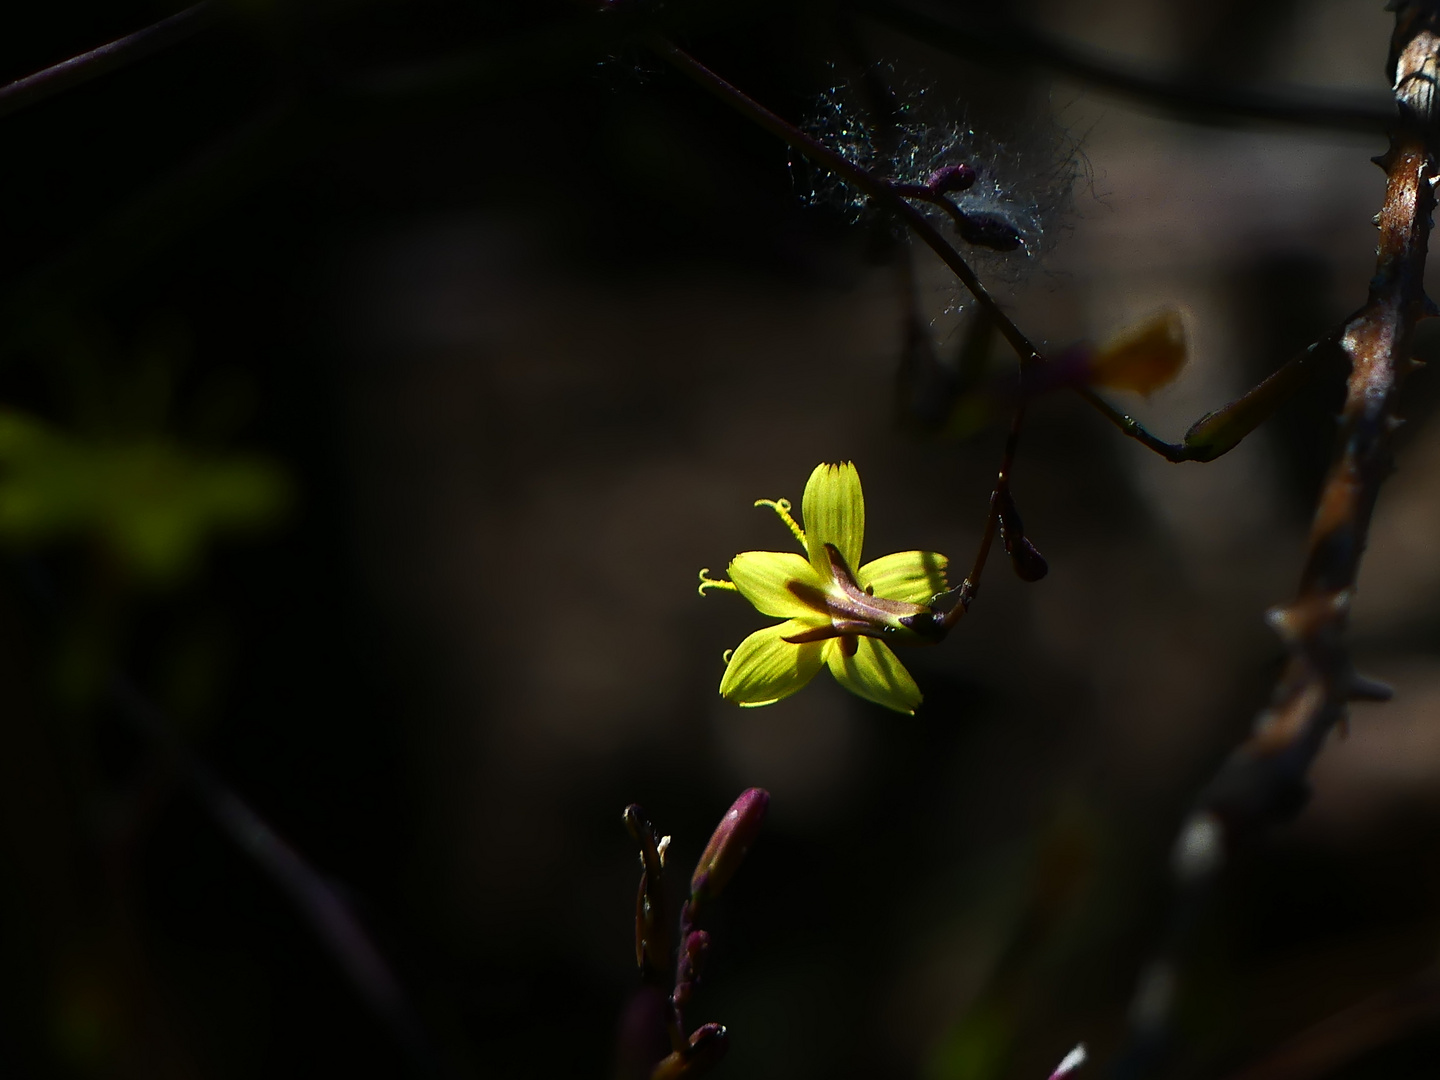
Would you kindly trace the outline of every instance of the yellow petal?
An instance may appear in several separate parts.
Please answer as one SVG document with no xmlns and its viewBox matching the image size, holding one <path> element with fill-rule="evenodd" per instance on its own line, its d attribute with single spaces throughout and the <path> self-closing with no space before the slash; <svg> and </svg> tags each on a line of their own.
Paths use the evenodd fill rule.
<svg viewBox="0 0 1440 1080">
<path fill-rule="evenodd" d="M 816 615 L 816 610 L 802 602 L 786 585 L 791 581 L 802 583 L 812 590 L 822 590 L 826 583 L 800 554 L 754 551 L 739 553 L 728 566 L 728 575 L 740 593 L 761 613 L 779 618 L 800 618 Z"/>
<path fill-rule="evenodd" d="M 800 620 L 792 620 L 751 633 L 737 648 L 731 658 L 720 686 L 720 695 L 743 706 L 750 707 L 770 704 L 796 692 L 809 682 L 822 666 L 823 643 L 796 645 L 781 639 L 814 625 Z"/>
<path fill-rule="evenodd" d="M 1091 359 L 1089 380 L 1092 385 L 1131 391 L 1147 395 L 1171 382 L 1179 373 L 1188 358 L 1183 321 L 1178 311 L 1172 309 L 1160 313 L 1141 326 L 1121 336 L 1097 351 Z"/>
<path fill-rule="evenodd" d="M 851 568 L 858 567 L 862 548 L 865 521 L 864 502 L 858 473 L 851 462 L 817 465 L 807 482 L 802 502 L 802 512 L 807 548 L 811 564 L 828 580 L 830 573 L 830 562 L 825 550 L 825 544 L 834 544 Z"/>
<path fill-rule="evenodd" d="M 825 660 L 836 680 L 847 689 L 865 699 L 902 713 L 911 714 L 922 699 L 920 691 L 908 672 L 888 647 L 874 638 L 858 637 L 855 654 L 847 658 L 842 640 L 826 641 Z"/>
<path fill-rule="evenodd" d="M 943 555 L 931 552 L 909 551 L 894 553 L 880 558 L 860 567 L 856 580 L 862 588 L 872 589 L 876 597 L 926 605 L 932 597 L 948 588 L 946 573 L 948 559 Z"/>
</svg>

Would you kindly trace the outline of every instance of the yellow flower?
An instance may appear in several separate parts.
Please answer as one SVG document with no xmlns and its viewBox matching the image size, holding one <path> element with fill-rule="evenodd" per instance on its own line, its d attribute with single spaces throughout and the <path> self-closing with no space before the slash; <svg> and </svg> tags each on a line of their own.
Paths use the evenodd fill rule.
<svg viewBox="0 0 1440 1080">
<path fill-rule="evenodd" d="M 754 505 L 771 507 L 788 526 L 807 554 L 756 551 L 739 553 L 728 566 L 729 580 L 710 580 L 702 569 L 700 589 L 739 591 L 760 613 L 787 620 L 749 635 L 731 655 L 719 692 L 745 708 L 771 704 L 800 690 L 826 665 L 837 681 L 858 696 L 903 713 L 912 714 L 923 695 L 887 643 L 930 644 L 943 637 L 947 627 L 928 605 L 946 589 L 946 556 L 928 552 L 900 552 L 860 565 L 865 519 L 863 495 L 856 467 L 848 463 L 818 465 L 808 480 L 801 505 L 805 530 L 792 518 L 788 500 L 759 500 Z"/>
</svg>

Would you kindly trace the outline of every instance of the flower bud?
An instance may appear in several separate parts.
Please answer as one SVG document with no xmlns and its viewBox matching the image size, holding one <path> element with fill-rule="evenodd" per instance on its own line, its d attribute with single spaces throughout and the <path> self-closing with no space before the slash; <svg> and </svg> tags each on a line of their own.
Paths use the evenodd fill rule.
<svg viewBox="0 0 1440 1080">
<path fill-rule="evenodd" d="M 762 788 L 752 788 L 745 791 L 731 806 L 712 835 L 697 864 L 691 880 L 691 892 L 697 899 L 717 897 L 735 872 L 758 833 L 768 808 L 769 793 Z"/>
<path fill-rule="evenodd" d="M 663 850 L 669 837 L 657 843 L 654 829 L 638 805 L 632 804 L 624 810 L 623 818 L 625 825 L 640 846 L 642 870 L 636 901 L 635 920 L 635 943 L 637 964 L 644 975 L 664 971 L 668 966 L 669 940 L 665 930 L 664 903 L 662 888 Z"/>
<path fill-rule="evenodd" d="M 957 228 L 963 240 L 971 244 L 1002 252 L 1014 250 L 1022 246 L 1023 240 L 1017 229 L 1006 219 L 996 214 L 986 213 L 964 213 Z"/>
<path fill-rule="evenodd" d="M 722 1059 L 728 1050 L 729 1042 L 728 1032 L 721 1024 L 711 1022 L 703 1025 L 690 1036 L 689 1045 L 683 1050 L 672 1053 L 657 1065 L 651 1075 L 650 1080 L 690 1080 L 707 1072 Z"/>
<path fill-rule="evenodd" d="M 694 931 L 687 936 L 680 954 L 676 981 L 673 999 L 676 1005 L 682 1007 L 688 1003 L 701 974 L 710 949 L 710 937 L 705 931 Z"/>
<path fill-rule="evenodd" d="M 1009 553 L 1014 570 L 1021 580 L 1031 583 L 1041 580 L 1048 574 L 1048 562 L 1029 539 L 1023 536 L 1014 544 Z"/>
<path fill-rule="evenodd" d="M 976 179 L 976 172 L 971 166 L 962 163 L 945 166 L 932 173 L 926 182 L 926 186 L 936 193 L 941 194 L 963 191 L 971 187 Z"/>
<path fill-rule="evenodd" d="M 725 1055 L 729 1046 L 728 1032 L 723 1025 L 712 1022 L 703 1025 L 691 1035 L 687 1063 L 693 1071 L 688 1075 L 698 1075 L 717 1064 Z"/>
<path fill-rule="evenodd" d="M 1035 546 L 1025 535 L 1023 523 L 1007 486 L 997 492 L 997 507 L 1002 543 L 1017 575 L 1026 582 L 1036 582 L 1048 574 L 1048 563 Z"/>
</svg>

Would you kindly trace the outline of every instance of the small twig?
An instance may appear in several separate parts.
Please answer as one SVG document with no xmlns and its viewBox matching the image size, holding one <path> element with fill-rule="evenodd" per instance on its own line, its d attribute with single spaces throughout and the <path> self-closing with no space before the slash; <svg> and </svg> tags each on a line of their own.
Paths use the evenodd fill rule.
<svg viewBox="0 0 1440 1080">
<path fill-rule="evenodd" d="M 1387 100 L 1356 96 L 1283 94 L 1258 88 L 1223 87 L 1205 83 L 1178 81 L 1121 66 L 1083 53 L 1077 48 L 1012 18 L 996 17 L 986 21 L 980 13 L 967 9 L 965 24 L 936 17 L 887 0 L 859 0 L 858 10 L 932 47 L 1012 70 L 1019 64 L 1043 67 L 1188 119 L 1207 121 L 1240 119 L 1296 126 L 1375 132 L 1394 122 L 1393 106 Z"/>
<path fill-rule="evenodd" d="M 1046 362 L 1040 350 L 987 291 L 963 256 L 907 199 L 920 198 L 938 205 L 954 203 L 921 185 L 897 184 L 874 175 L 761 105 L 665 38 L 655 37 L 649 43 L 658 54 L 702 86 L 781 139 L 794 150 L 846 180 L 894 214 L 948 266 L 1015 350 L 1022 367 Z M 1204 417 L 1191 427 L 1183 443 L 1169 443 L 1151 434 L 1135 419 L 1119 411 L 1087 387 L 1078 388 L 1081 397 L 1127 435 L 1172 462 L 1212 460 L 1231 450 L 1314 372 L 1313 356 L 1332 339 L 1328 337 L 1291 360 L 1243 397 Z"/>
<path fill-rule="evenodd" d="M 984 529 L 969 574 L 955 590 L 956 601 L 940 621 L 946 629 L 952 628 L 966 613 L 978 594 L 980 582 L 1000 523 L 1002 504 L 1009 495 L 1010 478 L 1024 422 L 1025 408 L 1023 401 L 1014 413 L 997 477 L 988 505 Z"/>
<path fill-rule="evenodd" d="M 210 25 L 220 10 L 214 0 L 202 1 L 145 28 L 0 87 L 0 117 L 11 114 L 144 58 L 186 39 Z"/>
<path fill-rule="evenodd" d="M 1183 440 L 1178 443 L 1168 442 L 1152 434 L 1136 419 L 1114 407 L 1089 387 L 1076 387 L 1077 393 L 1123 433 L 1173 463 L 1192 461 L 1202 463 L 1211 461 L 1227 453 L 1274 413 L 1276 409 L 1319 370 L 1324 355 L 1337 348 L 1344 325 L 1306 348 L 1245 394 L 1219 409 L 1204 416 L 1189 428 Z"/>
</svg>

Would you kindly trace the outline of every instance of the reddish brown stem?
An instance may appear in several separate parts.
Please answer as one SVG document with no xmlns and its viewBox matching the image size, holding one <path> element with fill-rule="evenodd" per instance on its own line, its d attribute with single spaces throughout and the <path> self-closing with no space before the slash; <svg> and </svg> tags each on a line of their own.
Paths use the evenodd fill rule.
<svg viewBox="0 0 1440 1080">
<path fill-rule="evenodd" d="M 992 490 L 981 540 L 969 574 L 956 590 L 957 600 L 941 621 L 948 631 L 962 618 L 977 595 L 981 577 L 984 571 L 999 523 L 1001 499 L 1008 493 L 1011 475 L 1025 416 L 1025 406 L 1023 402 L 1016 410 L 1013 416 L 995 486 Z"/>
<path fill-rule="evenodd" d="M 1020 358 L 1022 364 L 1043 359 L 1037 348 L 1009 317 L 984 287 L 976 274 L 956 248 L 948 242 L 923 214 L 903 198 L 890 183 L 852 162 L 760 104 L 665 38 L 657 37 L 651 40 L 652 50 L 700 85 L 787 143 L 792 149 L 845 180 L 894 214 L 940 257 L 996 325 Z"/>
<path fill-rule="evenodd" d="M 0 116 L 10 114 L 151 55 L 191 36 L 210 24 L 220 10 L 215 0 L 202 1 L 145 28 L 0 87 Z"/>
</svg>

